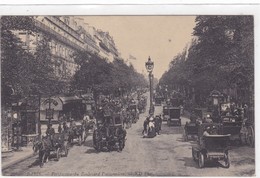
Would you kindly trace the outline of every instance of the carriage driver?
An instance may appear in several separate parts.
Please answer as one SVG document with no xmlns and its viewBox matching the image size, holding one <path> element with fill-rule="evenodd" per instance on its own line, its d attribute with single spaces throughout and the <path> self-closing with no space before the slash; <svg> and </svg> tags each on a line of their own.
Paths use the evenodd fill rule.
<svg viewBox="0 0 260 178">
<path fill-rule="evenodd" d="M 53 147 L 54 147 L 53 138 L 53 137 L 55 133 L 55 131 L 53 127 L 52 129 L 52 125 L 51 122 L 48 126 L 47 131 L 46 129 L 46 134 L 48 138 L 49 136 L 52 146 Z"/>
</svg>

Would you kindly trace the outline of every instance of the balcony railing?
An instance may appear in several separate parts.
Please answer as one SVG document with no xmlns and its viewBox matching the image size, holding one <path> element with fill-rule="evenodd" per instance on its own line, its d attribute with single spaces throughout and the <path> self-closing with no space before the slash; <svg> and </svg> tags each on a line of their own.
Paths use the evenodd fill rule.
<svg viewBox="0 0 260 178">
<path fill-rule="evenodd" d="M 84 48 L 79 45 L 76 44 L 64 37 L 46 25 L 38 21 L 35 21 L 36 26 L 39 30 L 44 31 L 44 32 L 49 34 L 50 35 L 54 38 L 67 45 L 73 48 L 73 49 L 80 50 L 85 50 Z"/>
<path fill-rule="evenodd" d="M 77 40 L 81 41 L 82 42 L 80 39 L 80 35 L 72 28 L 69 26 L 64 22 L 58 18 L 56 17 L 49 16 L 45 18 L 47 19 L 53 23 L 57 26 L 58 26 L 62 29 L 66 31 Z"/>
</svg>

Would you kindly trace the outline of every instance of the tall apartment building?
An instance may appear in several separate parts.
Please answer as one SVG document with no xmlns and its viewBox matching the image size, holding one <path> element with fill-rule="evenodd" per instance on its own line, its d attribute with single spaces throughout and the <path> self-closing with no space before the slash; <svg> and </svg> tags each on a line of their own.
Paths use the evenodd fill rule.
<svg viewBox="0 0 260 178">
<path fill-rule="evenodd" d="M 84 19 L 76 16 L 35 16 L 34 18 L 36 27 L 38 30 L 38 32 L 17 31 L 12 31 L 21 39 L 23 48 L 33 53 L 36 51 L 36 48 L 43 35 L 43 34 L 47 34 L 50 38 L 49 44 L 51 51 L 52 60 L 54 61 L 54 66 L 55 75 L 62 80 L 67 81 L 75 74 L 79 67 L 75 62 L 73 57 L 73 53 L 77 51 L 81 51 L 85 50 L 91 54 L 95 54 L 111 62 L 112 62 L 115 56 L 116 58 L 119 54 L 117 50 L 113 39 L 108 32 L 104 32 L 100 30 L 97 30 L 93 27 L 84 22 Z"/>
</svg>

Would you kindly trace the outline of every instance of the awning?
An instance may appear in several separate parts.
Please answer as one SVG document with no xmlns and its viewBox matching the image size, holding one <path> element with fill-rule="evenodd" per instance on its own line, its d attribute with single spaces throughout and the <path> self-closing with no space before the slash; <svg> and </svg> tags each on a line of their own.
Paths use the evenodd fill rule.
<svg viewBox="0 0 260 178">
<path fill-rule="evenodd" d="M 66 104 L 74 102 L 82 102 L 82 98 L 81 98 L 77 96 L 65 96 L 63 97 L 59 97 L 62 102 L 63 105 Z"/>
</svg>

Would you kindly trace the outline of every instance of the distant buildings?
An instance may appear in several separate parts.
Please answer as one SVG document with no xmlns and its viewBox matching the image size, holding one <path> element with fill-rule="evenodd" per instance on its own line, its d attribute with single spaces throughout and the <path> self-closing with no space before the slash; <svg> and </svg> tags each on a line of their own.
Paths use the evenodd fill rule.
<svg viewBox="0 0 260 178">
<path fill-rule="evenodd" d="M 54 69 L 56 77 L 64 81 L 69 81 L 70 79 L 80 67 L 74 62 L 73 53 L 77 51 L 86 51 L 91 54 L 95 54 L 102 58 L 111 62 L 114 60 L 114 57 L 118 57 L 120 55 L 116 47 L 115 43 L 113 39 L 108 32 L 103 32 L 102 30 L 98 30 L 86 23 L 84 21 L 82 18 L 70 16 L 34 16 L 35 25 L 39 32 L 17 31 L 13 31 L 15 35 L 21 39 L 23 48 L 27 50 L 32 53 L 35 53 L 38 44 L 44 34 L 48 35 L 50 38 L 49 44 L 51 52 L 52 59 L 54 63 Z"/>
</svg>

